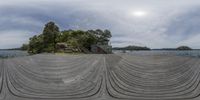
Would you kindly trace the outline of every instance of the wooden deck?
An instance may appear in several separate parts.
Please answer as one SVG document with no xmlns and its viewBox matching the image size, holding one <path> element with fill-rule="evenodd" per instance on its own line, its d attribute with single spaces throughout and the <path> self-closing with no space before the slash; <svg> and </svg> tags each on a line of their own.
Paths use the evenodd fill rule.
<svg viewBox="0 0 200 100">
<path fill-rule="evenodd" d="M 0 100 L 200 100 L 200 84 L 199 86 L 200 78 L 200 59 L 188 57 L 183 57 L 168 55 L 170 56 L 158 55 L 139 55 L 117 54 L 99 55 L 93 54 L 83 55 L 47 55 L 38 55 L 22 57 L 7 59 L 0 60 Z"/>
</svg>

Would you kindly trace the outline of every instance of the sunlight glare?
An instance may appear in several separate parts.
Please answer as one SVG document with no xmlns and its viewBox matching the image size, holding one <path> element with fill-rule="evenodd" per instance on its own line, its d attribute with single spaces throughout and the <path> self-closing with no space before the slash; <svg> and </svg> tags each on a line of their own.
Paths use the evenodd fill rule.
<svg viewBox="0 0 200 100">
<path fill-rule="evenodd" d="M 144 11 L 135 11 L 131 13 L 133 16 L 140 17 L 146 16 L 148 14 Z"/>
</svg>

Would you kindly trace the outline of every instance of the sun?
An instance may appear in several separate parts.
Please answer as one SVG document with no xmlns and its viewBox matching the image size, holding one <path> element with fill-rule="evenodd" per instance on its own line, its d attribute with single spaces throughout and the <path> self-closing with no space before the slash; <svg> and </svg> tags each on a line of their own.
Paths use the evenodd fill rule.
<svg viewBox="0 0 200 100">
<path fill-rule="evenodd" d="M 147 15 L 147 12 L 143 11 L 134 11 L 130 14 L 136 17 L 143 17 Z"/>
</svg>

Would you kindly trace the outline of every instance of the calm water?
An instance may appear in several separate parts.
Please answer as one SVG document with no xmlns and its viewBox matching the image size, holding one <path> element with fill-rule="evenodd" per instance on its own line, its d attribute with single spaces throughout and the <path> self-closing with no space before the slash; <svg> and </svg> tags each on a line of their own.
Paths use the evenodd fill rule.
<svg viewBox="0 0 200 100">
<path fill-rule="evenodd" d="M 174 51 L 168 50 L 170 51 L 166 50 L 154 50 L 150 51 L 127 51 L 125 52 L 131 55 L 172 55 L 183 56 L 196 57 L 200 58 L 200 50 L 196 50 L 184 51 Z M 112 51 L 115 53 L 122 53 L 125 51 Z"/>
<path fill-rule="evenodd" d="M 0 58 L 4 58 L 17 57 L 22 56 L 26 56 L 29 54 L 25 51 L 15 50 L 0 50 Z"/>
<path fill-rule="evenodd" d="M 183 56 L 196 57 L 200 58 L 200 50 L 184 51 L 169 51 L 165 50 L 167 51 L 159 50 L 154 50 L 150 51 L 127 51 L 125 52 L 131 55 L 172 55 Z M 0 58 L 4 58 L 17 57 L 22 56 L 26 56 L 29 54 L 25 51 L 15 50 L 0 50 Z M 124 51 L 116 50 L 112 52 L 116 53 L 121 53 Z"/>
</svg>

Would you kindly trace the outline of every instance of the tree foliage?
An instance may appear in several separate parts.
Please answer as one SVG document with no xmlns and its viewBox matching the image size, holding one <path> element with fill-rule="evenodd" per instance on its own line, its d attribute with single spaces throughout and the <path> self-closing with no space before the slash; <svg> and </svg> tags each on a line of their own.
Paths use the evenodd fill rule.
<svg viewBox="0 0 200 100">
<path fill-rule="evenodd" d="M 44 44 L 43 46 L 44 42 L 43 39 L 43 35 L 39 35 L 38 37 L 37 35 L 33 36 L 31 39 L 30 37 L 29 46 L 28 52 L 32 54 L 36 54 L 39 53 L 44 52 Z"/>
<path fill-rule="evenodd" d="M 28 50 L 28 46 L 30 45 L 27 44 L 23 44 L 20 49 L 23 50 Z"/>
<path fill-rule="evenodd" d="M 43 34 L 43 39 L 44 51 L 47 52 L 53 52 L 51 51 L 55 52 L 56 51 L 55 48 L 57 42 L 56 39 L 59 33 L 59 27 L 57 25 L 56 26 L 54 22 L 50 22 L 46 24 L 44 28 L 43 32 L 42 36 Z"/>
<path fill-rule="evenodd" d="M 111 32 L 108 30 L 99 30 L 101 29 L 93 30 L 84 31 L 82 30 L 65 30 L 60 32 L 59 29 L 59 28 L 54 22 L 50 22 L 46 24 L 43 30 L 43 33 L 37 36 L 38 35 L 36 35 L 31 38 L 30 39 L 29 44 L 28 48 L 29 47 L 28 51 L 31 53 L 35 54 L 45 52 L 56 52 L 56 44 L 59 43 L 65 43 L 69 46 L 74 49 L 77 49 L 80 53 L 82 49 L 82 48 L 90 50 L 91 45 L 108 45 L 109 42 L 111 37 L 112 37 Z"/>
</svg>

